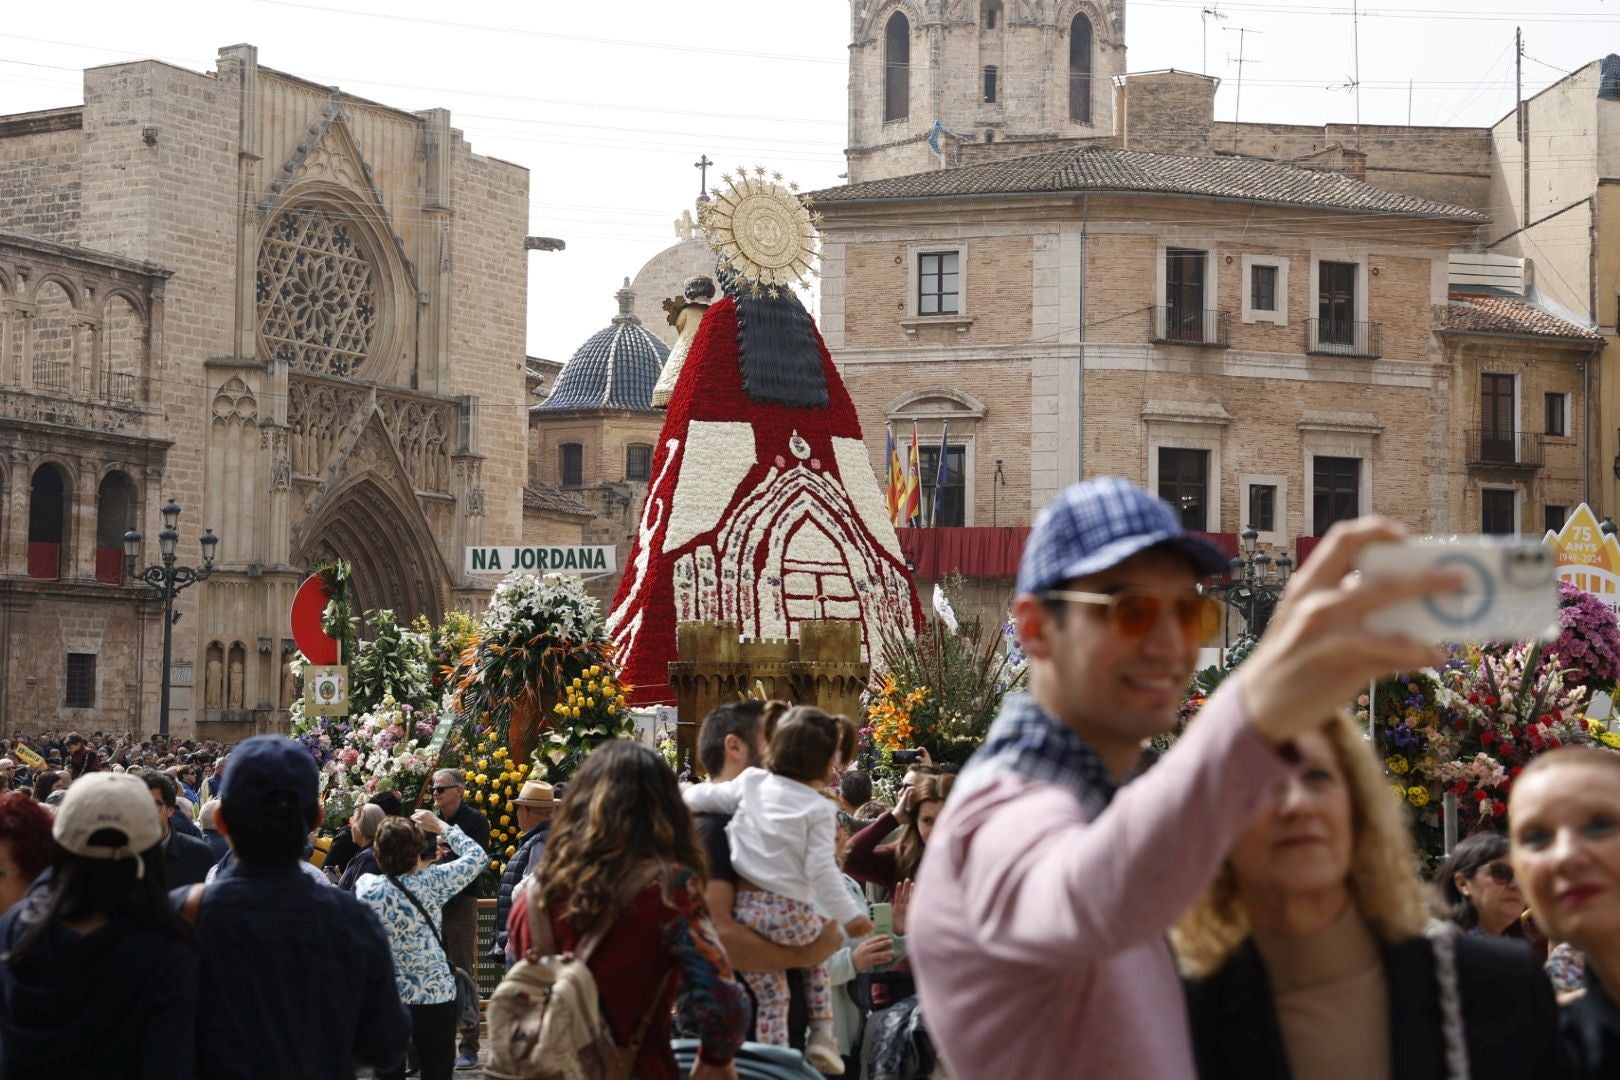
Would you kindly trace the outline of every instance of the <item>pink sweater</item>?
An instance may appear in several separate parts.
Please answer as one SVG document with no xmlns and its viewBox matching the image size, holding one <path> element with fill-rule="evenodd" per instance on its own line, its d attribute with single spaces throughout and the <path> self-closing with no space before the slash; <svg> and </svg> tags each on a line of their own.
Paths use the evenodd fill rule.
<svg viewBox="0 0 1620 1080">
<path fill-rule="evenodd" d="M 1181 742 L 1144 776 L 1121 790 L 1104 812 L 1088 824 L 1073 793 L 1051 784 L 1004 774 L 951 799 L 935 828 L 919 876 L 908 938 L 926 1025 L 956 1080 L 1017 1077 L 1021 1080 L 1192 1080 L 1195 1073 L 1182 990 L 1165 937 L 1167 929 L 1212 878 L 1237 833 L 1291 765 L 1252 731 L 1235 685 L 1215 696 Z"/>
</svg>

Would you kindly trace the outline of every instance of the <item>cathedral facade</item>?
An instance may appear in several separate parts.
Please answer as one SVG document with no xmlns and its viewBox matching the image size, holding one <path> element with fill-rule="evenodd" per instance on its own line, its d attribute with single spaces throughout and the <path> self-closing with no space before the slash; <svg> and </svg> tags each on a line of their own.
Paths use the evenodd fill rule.
<svg viewBox="0 0 1620 1080">
<path fill-rule="evenodd" d="M 315 565 L 336 557 L 352 562 L 355 609 L 392 608 L 403 618 L 476 608 L 489 585 L 462 572 L 467 544 L 520 542 L 524 525 L 527 170 L 473 153 L 445 110 L 405 112 L 260 66 L 253 46 L 222 49 L 214 72 L 199 73 L 152 61 L 87 70 L 83 106 L 0 118 L 0 624 L 0 731 L 155 729 L 160 680 L 161 604 L 126 574 L 121 537 L 132 528 L 147 537 L 138 564 L 158 562 L 162 504 L 181 505 L 179 562 L 197 566 L 204 527 L 220 538 L 211 577 L 178 596 L 170 669 L 172 731 L 231 738 L 276 726 L 290 700 L 288 613 L 294 589 Z"/>
</svg>

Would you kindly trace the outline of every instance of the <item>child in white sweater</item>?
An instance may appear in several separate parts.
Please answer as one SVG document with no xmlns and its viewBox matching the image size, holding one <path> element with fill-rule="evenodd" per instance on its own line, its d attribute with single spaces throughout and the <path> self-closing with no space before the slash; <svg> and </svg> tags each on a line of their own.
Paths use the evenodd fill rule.
<svg viewBox="0 0 1620 1080">
<path fill-rule="evenodd" d="M 874 927 L 865 909 L 846 889 L 836 859 L 836 806 L 821 794 L 838 763 L 854 758 L 856 730 L 851 721 L 805 705 L 786 712 L 770 740 L 765 769 L 750 767 L 732 781 L 691 786 L 683 795 L 692 810 L 733 814 L 727 829 L 732 864 L 739 876 L 733 919 L 781 945 L 806 945 L 817 939 L 824 924 L 816 904 L 838 921 L 852 939 L 871 933 Z M 844 1071 L 834 1034 L 830 985 L 825 967 L 811 968 L 807 982 L 811 1034 L 806 1046 L 806 1060 L 823 1073 L 840 1076 Z M 761 1042 L 788 1046 L 786 973 L 741 973 L 757 1000 L 756 1033 Z"/>
</svg>

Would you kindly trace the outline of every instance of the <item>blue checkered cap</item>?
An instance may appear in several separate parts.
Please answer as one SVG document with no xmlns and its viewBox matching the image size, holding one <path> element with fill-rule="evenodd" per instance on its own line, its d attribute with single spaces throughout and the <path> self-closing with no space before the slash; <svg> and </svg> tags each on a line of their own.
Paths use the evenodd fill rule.
<svg viewBox="0 0 1620 1080">
<path fill-rule="evenodd" d="M 1149 548 L 1165 546 L 1186 557 L 1201 577 L 1224 573 L 1229 567 L 1228 555 L 1212 542 L 1184 529 L 1178 513 L 1166 502 L 1129 481 L 1118 477 L 1099 477 L 1068 487 L 1039 514 L 1023 552 L 1017 583 L 1019 593 L 1039 593 L 1066 581 L 1104 571 Z"/>
</svg>

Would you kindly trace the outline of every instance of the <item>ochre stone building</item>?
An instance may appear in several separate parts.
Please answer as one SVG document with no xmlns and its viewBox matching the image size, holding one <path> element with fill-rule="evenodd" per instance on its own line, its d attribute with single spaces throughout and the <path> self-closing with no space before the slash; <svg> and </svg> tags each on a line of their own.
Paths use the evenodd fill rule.
<svg viewBox="0 0 1620 1080">
<path fill-rule="evenodd" d="M 462 573 L 466 544 L 516 542 L 542 507 L 525 514 L 527 407 L 524 373 L 526 169 L 474 153 L 444 111 L 405 112 L 260 66 L 253 46 L 222 49 L 214 72 L 200 73 L 149 60 L 86 70 L 83 105 L 0 119 L 0 618 L 0 730 L 156 728 L 161 608 L 123 575 L 117 551 L 127 528 L 146 535 L 143 564 L 158 560 L 159 507 L 171 497 L 181 505 L 179 561 L 198 563 L 197 536 L 208 526 L 221 538 L 212 578 L 180 595 L 171 668 L 173 730 L 231 737 L 274 726 L 290 698 L 288 612 L 293 589 L 315 564 L 336 556 L 353 562 L 356 607 L 391 607 L 403 617 L 477 607 L 488 586 Z M 577 538 L 584 516 L 561 513 Z"/>
<path fill-rule="evenodd" d="M 814 193 L 825 220 L 821 328 L 855 398 L 881 475 L 885 424 L 905 443 L 918 431 L 925 518 L 938 500 L 937 530 L 900 530 L 923 579 L 966 570 L 972 607 L 1003 612 L 1022 538 L 1018 531 L 1066 483 L 1107 472 L 1127 475 L 1180 505 L 1189 526 L 1216 534 L 1235 551 L 1239 531 L 1254 525 L 1263 551 L 1301 558 L 1332 521 L 1373 510 L 1425 531 L 1538 534 L 1583 500 L 1604 511 L 1620 399 L 1601 364 L 1620 262 L 1604 255 L 1608 113 L 1620 100 L 1594 63 L 1525 107 L 1531 140 L 1521 144 L 1512 117 L 1493 129 L 1215 122 L 1216 79 L 1177 71 L 1126 73 L 1121 42 L 1125 5 L 890 3 L 852 5 L 848 186 Z M 1083 16 L 1095 34 L 1090 126 L 1060 123 L 1080 84 L 1056 79 L 1050 46 Z M 1002 49 L 996 93 L 969 60 L 973 49 Z M 947 457 L 944 490 L 934 492 L 942 433 Z M 883 34 L 895 25 L 909 28 L 909 51 Z"/>
</svg>

